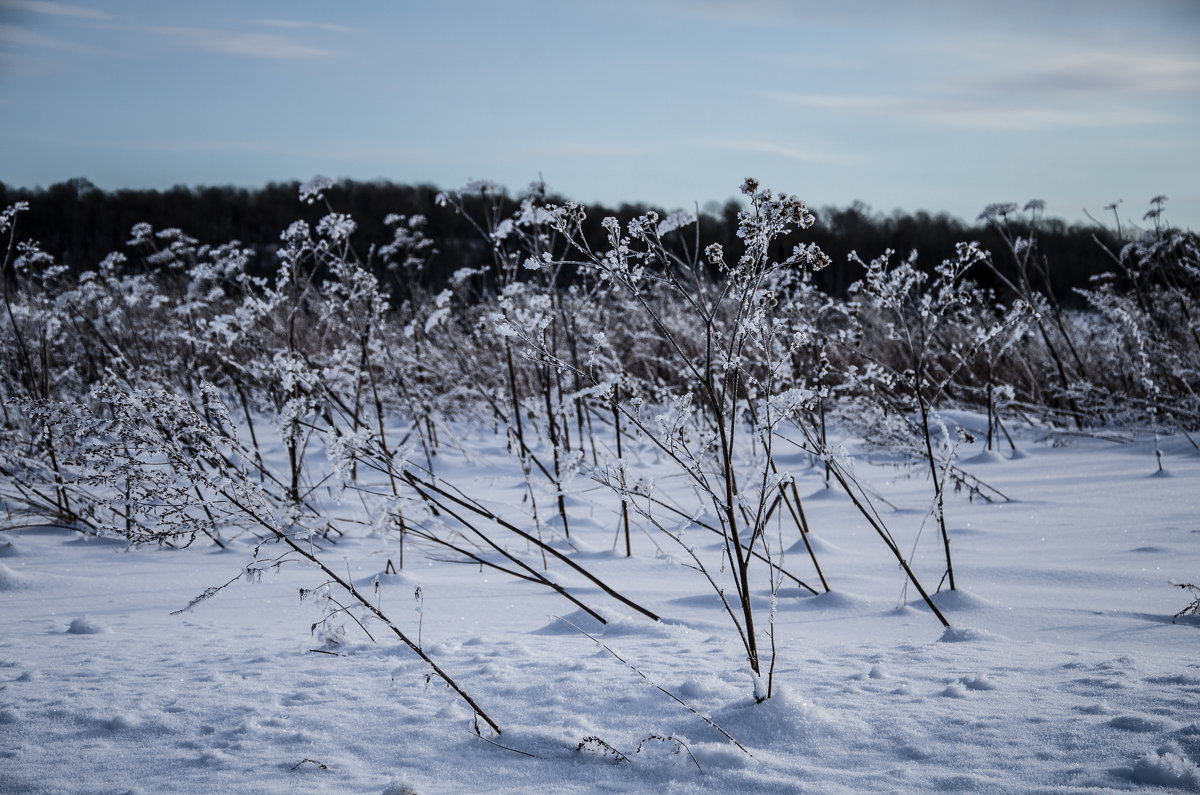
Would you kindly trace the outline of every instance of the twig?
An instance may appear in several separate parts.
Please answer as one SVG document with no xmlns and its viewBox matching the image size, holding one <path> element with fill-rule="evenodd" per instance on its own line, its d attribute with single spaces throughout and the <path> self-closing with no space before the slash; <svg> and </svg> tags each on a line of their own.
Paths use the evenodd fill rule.
<svg viewBox="0 0 1200 795">
<path fill-rule="evenodd" d="M 506 746 L 488 738 L 477 732 L 471 732 L 471 734 L 479 739 L 502 749 L 525 756 L 537 759 L 543 758 L 528 752 Z"/>
<path fill-rule="evenodd" d="M 694 714 L 720 733 L 747 755 L 754 759 L 753 754 L 727 732 L 709 718 L 701 713 L 672 693 L 656 683 L 640 670 L 618 654 L 611 648 L 595 637 L 567 619 L 557 615 L 557 619 L 566 623 L 601 647 L 636 673 L 648 683 Z"/>
</svg>

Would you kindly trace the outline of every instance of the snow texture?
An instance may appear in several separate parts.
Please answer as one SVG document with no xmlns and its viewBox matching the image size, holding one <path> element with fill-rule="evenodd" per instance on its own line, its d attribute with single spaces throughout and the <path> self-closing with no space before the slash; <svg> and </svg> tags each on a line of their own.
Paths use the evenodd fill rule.
<svg viewBox="0 0 1200 795">
<path fill-rule="evenodd" d="M 671 545 L 639 533 L 632 558 L 610 551 L 619 505 L 600 489 L 572 495 L 572 540 L 593 573 L 664 616 L 655 624 L 550 563 L 551 571 L 609 620 L 604 625 L 549 590 L 487 569 L 439 562 L 444 553 L 408 542 L 401 574 L 387 574 L 385 562 L 398 559 L 395 536 L 348 536 L 323 549 L 496 718 L 504 734 L 476 733 L 472 714 L 409 649 L 368 625 L 380 642 L 372 643 L 350 621 L 336 646 L 309 631 L 329 606 L 297 595 L 322 584 L 316 572 L 295 565 L 241 579 L 183 613 L 173 614 L 206 589 L 229 581 L 246 564 L 252 539 L 184 550 L 104 544 L 52 527 L 4 530 L 0 556 L 0 792 L 362 792 L 369 793 L 548 792 L 1080 792 L 1200 790 L 1200 638 L 1196 624 L 1172 621 L 1184 595 L 1171 582 L 1194 582 L 1200 569 L 1200 457 L 1166 439 L 1171 478 L 1150 478 L 1155 463 L 1150 448 L 1085 439 L 1055 446 L 1027 433 L 1019 460 L 964 447 L 962 466 L 1013 498 L 1011 502 L 949 501 L 959 591 L 935 597 L 953 626 L 946 630 L 909 590 L 889 555 L 845 498 L 826 490 L 819 466 L 794 471 L 832 593 L 814 597 L 786 588 L 778 597 L 774 697 L 756 705 L 744 655 L 716 596 Z M 929 487 L 914 470 L 862 460 L 857 470 L 897 508 L 884 516 L 908 549 L 927 507 Z M 440 459 L 496 504 L 520 501 L 520 479 L 489 453 L 487 431 L 478 432 L 470 463 Z M 915 566 L 936 583 L 941 542 L 926 531 L 912 558 Z M 809 558 L 784 529 L 788 568 L 805 577 Z M 697 545 L 720 541 L 692 534 Z"/>
</svg>

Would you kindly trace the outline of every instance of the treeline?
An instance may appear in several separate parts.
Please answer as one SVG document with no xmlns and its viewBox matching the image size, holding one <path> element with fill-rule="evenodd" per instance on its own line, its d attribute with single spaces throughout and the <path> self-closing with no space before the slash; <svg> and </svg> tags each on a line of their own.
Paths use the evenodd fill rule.
<svg viewBox="0 0 1200 795">
<path fill-rule="evenodd" d="M 167 190 L 101 190 L 82 177 L 38 189 L 13 188 L 0 182 L 0 209 L 20 200 L 30 203 L 30 211 L 21 216 L 21 238 L 35 240 L 75 273 L 92 268 L 111 252 L 125 250 L 133 225 L 145 222 L 157 230 L 176 228 L 204 243 L 217 244 L 236 240 L 256 253 L 251 269 L 263 273 L 274 271 L 280 233 L 299 217 L 314 223 L 328 210 L 323 206 L 306 207 L 297 200 L 299 182 L 271 183 L 261 188 L 177 186 Z M 1015 273 L 1008 246 L 987 221 L 964 222 L 945 213 L 926 212 L 881 214 L 858 202 L 850 207 L 813 209 L 818 222 L 801 237 L 776 242 L 781 254 L 797 242 L 816 243 L 839 266 L 855 251 L 865 260 L 892 249 L 900 259 L 917 250 L 924 268 L 955 256 L 955 243 L 976 240 L 993 255 L 1002 272 Z M 436 248 L 420 276 L 424 289 L 439 289 L 458 268 L 483 264 L 490 256 L 468 216 L 435 201 L 442 189 L 431 185 L 406 185 L 383 181 L 367 182 L 341 181 L 325 193 L 332 207 L 351 216 L 358 226 L 354 239 L 364 258 L 372 245 L 384 245 L 392 236 L 384 220 L 391 214 L 425 217 L 425 234 Z M 1036 235 L 1049 289 L 1067 304 L 1075 303 L 1073 289 L 1086 287 L 1093 276 L 1111 270 L 1111 259 L 1105 252 L 1121 247 L 1115 233 L 1098 225 L 1069 225 L 1058 219 L 1040 218 Z M 736 247 L 737 214 L 743 205 L 732 199 L 721 206 L 711 202 L 700 214 L 700 240 L 722 242 L 728 250 Z M 612 215 L 623 223 L 658 208 L 629 203 L 614 207 L 589 204 L 583 233 L 597 247 L 605 240 L 600 221 Z M 858 267 L 831 267 L 814 277 L 819 288 L 838 296 L 863 274 Z M 1010 227 L 1019 235 L 1028 219 L 1018 215 L 1011 218 Z M 505 213 L 515 209 L 519 197 L 503 201 Z M 803 197 L 815 203 L 821 197 Z"/>
</svg>

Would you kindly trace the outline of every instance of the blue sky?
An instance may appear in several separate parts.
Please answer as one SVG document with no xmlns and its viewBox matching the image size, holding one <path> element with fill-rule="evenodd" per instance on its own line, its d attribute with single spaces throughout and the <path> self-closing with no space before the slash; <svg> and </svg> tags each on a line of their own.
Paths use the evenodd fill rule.
<svg viewBox="0 0 1200 795">
<path fill-rule="evenodd" d="M 1045 199 L 1048 213 L 1074 221 L 1119 199 L 1122 216 L 1139 222 L 1151 196 L 1166 194 L 1168 221 L 1200 231 L 1200 4 L 1197 0 L 944 2 L 757 0 L 490 0 L 291 2 L 116 0 L 72 3 L 0 0 L 0 181 L 17 186 L 45 185 L 82 175 L 104 188 L 234 184 L 249 186 L 321 175 L 455 186 L 487 178 L 519 191 L 541 175 L 553 190 L 585 202 L 647 201 L 671 209 L 731 198 L 747 174 L 819 206 L 863 201 L 876 210 L 945 210 L 971 221 L 988 202 Z"/>
</svg>

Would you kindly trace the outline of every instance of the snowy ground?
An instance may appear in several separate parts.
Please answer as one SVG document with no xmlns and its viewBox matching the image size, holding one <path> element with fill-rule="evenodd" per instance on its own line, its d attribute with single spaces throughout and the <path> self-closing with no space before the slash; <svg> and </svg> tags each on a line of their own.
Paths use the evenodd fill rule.
<svg viewBox="0 0 1200 795">
<path fill-rule="evenodd" d="M 381 574 L 398 550 L 394 537 L 345 538 L 323 555 L 372 592 L 379 577 L 378 601 L 500 724 L 504 734 L 474 733 L 471 713 L 407 648 L 377 632 L 374 645 L 350 623 L 339 647 L 309 633 L 324 609 L 297 591 L 321 584 L 317 572 L 294 565 L 233 586 L 181 615 L 171 615 L 202 591 L 235 577 L 249 558 L 250 546 L 141 549 L 46 528 L 0 531 L 0 792 L 797 792 L 1076 792 L 1200 788 L 1200 625 L 1171 617 L 1188 599 L 1170 583 L 1200 580 L 1200 459 L 1185 440 L 1167 440 L 1166 476 L 1156 476 L 1152 448 L 1087 438 L 1056 444 L 1031 429 L 1019 441 L 1022 457 L 989 457 L 964 448 L 962 465 L 1013 499 L 990 504 L 958 495 L 947 503 L 960 591 L 936 597 L 954 627 L 947 631 L 908 593 L 896 564 L 844 497 L 824 490 L 820 473 L 794 462 L 820 559 L 834 592 L 812 598 L 787 589 L 778 603 L 776 697 L 756 706 L 739 642 L 707 585 L 662 537 L 637 535 L 632 560 L 614 552 L 613 497 L 582 485 L 572 502 L 575 557 L 621 591 L 663 615 L 660 624 L 642 618 L 551 562 L 550 570 L 611 620 L 603 627 L 545 588 L 471 566 L 432 561 L 445 553 L 409 546 L 402 574 Z M 932 490 L 919 468 L 869 462 L 859 452 L 858 471 L 896 507 L 884 516 L 907 549 L 921 524 Z M 456 474 L 459 483 L 506 500 L 513 493 L 510 474 L 479 463 Z M 940 545 L 927 525 L 916 558 L 935 586 Z M 743 751 L 648 682 L 660 685 L 718 724 L 750 752 Z M 791 548 L 786 565 L 803 578 L 813 572 L 801 549 Z M 489 437 L 480 434 L 475 455 L 486 458 Z M 635 666 L 644 678 L 614 657 L 598 640 Z M 556 617 L 565 617 L 597 638 L 592 640 Z"/>
</svg>

